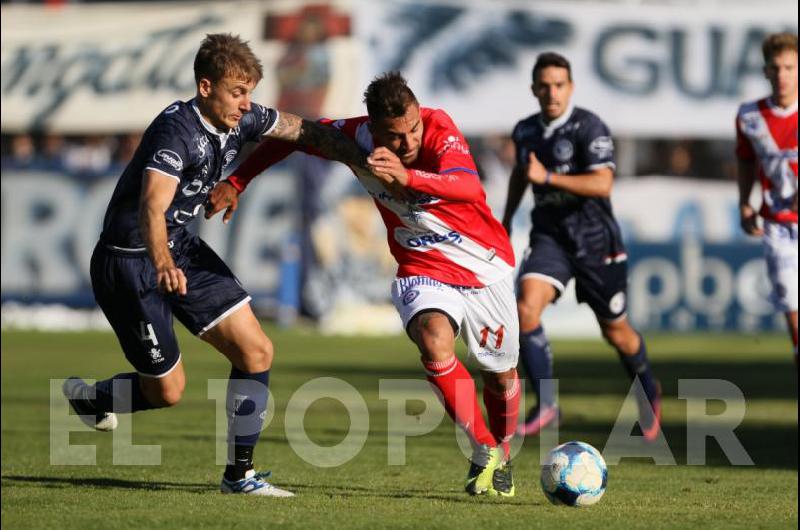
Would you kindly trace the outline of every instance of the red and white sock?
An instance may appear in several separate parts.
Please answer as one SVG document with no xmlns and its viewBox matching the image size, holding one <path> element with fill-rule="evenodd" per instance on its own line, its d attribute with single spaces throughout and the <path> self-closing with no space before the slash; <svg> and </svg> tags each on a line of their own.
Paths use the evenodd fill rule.
<svg viewBox="0 0 800 530">
<path fill-rule="evenodd" d="M 426 371 L 427 379 L 439 392 L 437 393 L 450 417 L 465 431 L 474 445 L 488 445 L 492 447 L 496 446 L 495 438 L 488 429 L 484 420 L 478 401 L 474 381 L 464 365 L 454 356 L 448 360 L 436 362 L 423 360 L 423 365 Z"/>
<path fill-rule="evenodd" d="M 488 414 L 490 429 L 498 445 L 504 449 L 506 461 L 510 454 L 510 441 L 517 426 L 519 408 L 521 393 L 521 386 L 519 380 L 515 374 L 511 387 L 499 394 L 492 391 L 488 386 L 484 386 L 483 397 Z"/>
</svg>

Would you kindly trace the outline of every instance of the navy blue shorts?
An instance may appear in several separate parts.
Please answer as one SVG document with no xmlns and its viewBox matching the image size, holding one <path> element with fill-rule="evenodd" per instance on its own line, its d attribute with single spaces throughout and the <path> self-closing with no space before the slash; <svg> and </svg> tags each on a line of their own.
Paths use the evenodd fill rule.
<svg viewBox="0 0 800 530">
<path fill-rule="evenodd" d="M 196 236 L 188 236 L 171 250 L 177 266 L 183 270 L 187 280 L 187 295 L 163 294 L 157 289 L 155 268 L 146 252 L 115 249 L 98 242 L 91 259 L 90 272 L 95 298 L 114 330 L 127 359 L 140 374 L 157 377 L 164 375 L 174 367 L 181 356 L 173 326 L 173 315 L 195 335 L 201 335 L 251 299 L 227 266 L 206 243 Z"/>
<path fill-rule="evenodd" d="M 608 321 L 618 319 L 627 312 L 627 262 L 624 255 L 590 262 L 586 260 L 576 260 L 552 236 L 535 232 L 531 237 L 531 244 L 520 270 L 519 277 L 521 281 L 526 278 L 538 278 L 553 285 L 557 291 L 557 297 L 561 295 L 572 278 L 576 279 L 576 293 L 578 301 L 589 305 L 598 318 Z"/>
</svg>

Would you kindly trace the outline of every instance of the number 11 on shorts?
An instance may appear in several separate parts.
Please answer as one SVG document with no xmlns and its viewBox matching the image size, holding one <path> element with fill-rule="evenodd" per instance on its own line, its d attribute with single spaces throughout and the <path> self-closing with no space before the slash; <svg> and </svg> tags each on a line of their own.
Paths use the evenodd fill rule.
<svg viewBox="0 0 800 530">
<path fill-rule="evenodd" d="M 499 349 L 502 345 L 504 334 L 504 327 L 502 324 L 494 333 L 496 338 L 495 349 Z M 481 329 L 481 338 L 480 347 L 485 347 L 488 341 L 491 330 L 488 326 Z"/>
</svg>

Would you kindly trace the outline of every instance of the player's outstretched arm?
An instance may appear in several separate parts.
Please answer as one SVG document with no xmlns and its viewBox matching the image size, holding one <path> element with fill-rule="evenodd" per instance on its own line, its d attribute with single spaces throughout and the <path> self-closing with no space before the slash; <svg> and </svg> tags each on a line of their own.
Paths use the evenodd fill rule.
<svg viewBox="0 0 800 530">
<path fill-rule="evenodd" d="M 173 199 L 179 182 L 173 177 L 151 170 L 146 170 L 140 198 L 139 217 L 140 228 L 147 250 L 156 270 L 158 288 L 167 293 L 176 293 L 182 295 L 187 294 L 187 283 L 186 278 L 182 270 L 176 267 L 168 246 L 165 214 Z"/>
<path fill-rule="evenodd" d="M 334 127 L 303 119 L 298 116 L 289 113 L 281 112 L 275 125 L 266 136 L 299 144 L 314 149 L 322 156 L 328 159 L 342 162 L 352 167 L 365 167 L 366 155 L 353 140 Z"/>
<path fill-rule="evenodd" d="M 516 165 L 513 170 L 509 180 L 506 202 L 502 222 L 509 236 L 511 233 L 511 222 L 516 211 L 520 203 L 528 184 L 524 169 Z"/>
</svg>

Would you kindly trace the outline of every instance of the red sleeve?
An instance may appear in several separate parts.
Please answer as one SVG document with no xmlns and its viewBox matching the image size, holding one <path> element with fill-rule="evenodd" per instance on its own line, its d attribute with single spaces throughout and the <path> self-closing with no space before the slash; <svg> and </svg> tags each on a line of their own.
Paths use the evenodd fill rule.
<svg viewBox="0 0 800 530">
<path fill-rule="evenodd" d="M 425 143 L 423 149 L 432 150 L 432 158 L 431 171 L 415 169 L 407 169 L 408 177 L 407 187 L 415 191 L 452 201 L 472 202 L 485 199 L 485 193 L 481 185 L 478 172 L 467 143 L 460 132 L 446 115 L 440 111 L 434 111 L 442 116 L 436 121 L 445 122 L 433 124 L 437 129 Z"/>
<path fill-rule="evenodd" d="M 744 161 L 754 161 L 756 158 L 752 145 L 748 137 L 742 132 L 740 116 L 737 116 L 736 123 L 736 144 L 735 151 L 738 159 Z"/>
<path fill-rule="evenodd" d="M 277 139 L 265 138 L 258 146 L 227 178 L 228 182 L 241 193 L 254 178 L 269 168 L 278 163 L 294 152 L 299 151 L 322 158 L 326 158 L 316 149 Z M 350 137 L 354 137 L 355 125 L 358 119 L 333 121 L 324 117 L 317 122 L 338 128 Z"/>
<path fill-rule="evenodd" d="M 242 193 L 249 183 L 254 178 L 270 167 L 276 164 L 284 159 L 295 151 L 301 148 L 298 144 L 272 139 L 266 139 L 261 141 L 257 147 L 227 178 L 228 182 L 241 193 Z"/>
</svg>

